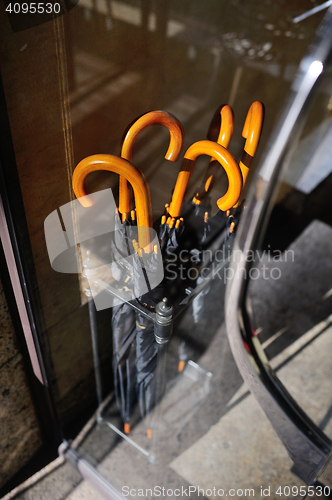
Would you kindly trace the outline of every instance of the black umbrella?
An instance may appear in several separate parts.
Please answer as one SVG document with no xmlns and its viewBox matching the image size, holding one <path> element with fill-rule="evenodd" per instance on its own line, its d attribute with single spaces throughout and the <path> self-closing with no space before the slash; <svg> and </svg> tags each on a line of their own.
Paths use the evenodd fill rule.
<svg viewBox="0 0 332 500">
<path fill-rule="evenodd" d="M 127 312 L 131 319 L 128 329 L 133 332 L 135 345 L 135 359 L 134 364 L 130 366 L 135 372 L 135 385 L 136 395 L 138 400 L 141 417 L 146 420 L 147 430 L 147 436 L 151 439 L 153 423 L 151 417 L 151 412 L 157 402 L 161 396 L 158 392 L 157 368 L 158 362 L 158 345 L 155 340 L 154 331 L 154 324 L 149 317 L 138 311 L 134 311 L 129 304 L 123 304 L 132 310 Z M 135 252 L 132 269 L 132 283 L 134 295 L 141 306 L 150 311 L 154 311 L 156 305 L 158 301 L 158 289 L 153 281 L 162 267 L 161 252 L 156 244 L 151 246 L 150 251 L 147 248 L 143 249 L 139 244 L 137 240 L 139 234 L 134 234 L 133 228 L 131 228 L 131 243 Z M 130 358 L 128 365 L 132 360 Z"/>
<path fill-rule="evenodd" d="M 138 312 L 133 313 L 130 305 L 124 303 L 122 307 L 130 308 L 128 315 L 131 319 L 128 327 L 135 337 L 135 386 L 142 418 L 148 417 L 156 402 L 156 383 L 157 357 L 158 348 L 154 338 L 154 323 L 142 314 Z M 125 136 L 122 147 L 121 156 L 132 161 L 134 143 L 139 133 L 144 129 L 154 124 L 160 124 L 166 126 L 170 132 L 170 144 L 165 157 L 172 161 L 176 160 L 182 148 L 183 138 L 183 128 L 179 121 L 168 113 L 161 111 L 154 111 L 142 116 L 132 124 Z M 142 306 L 150 310 L 154 310 L 157 300 L 158 293 L 152 292 L 149 277 L 160 263 L 155 247 L 153 252 L 146 253 L 139 245 L 136 239 L 132 237 L 132 243 L 136 252 L 133 262 L 134 285 L 135 295 Z M 125 215 L 131 208 L 126 179 L 122 177 L 120 181 L 120 209 Z M 146 288 L 149 293 L 142 293 L 141 286 L 142 282 Z M 151 425 L 148 424 L 148 436 L 151 437 Z M 134 338 L 130 333 L 130 339 Z"/>
<path fill-rule="evenodd" d="M 228 105 L 222 105 L 217 108 L 210 124 L 207 135 L 207 139 L 211 141 L 216 142 L 227 149 L 233 134 L 234 128 L 234 114 L 232 108 Z M 192 200 L 194 204 L 199 205 L 209 193 L 213 187 L 218 173 L 220 169 L 220 165 L 215 159 L 211 158 L 210 162 L 201 185 L 197 190 Z"/>
<path fill-rule="evenodd" d="M 165 157 L 168 160 L 174 162 L 178 159 L 183 145 L 184 137 L 183 127 L 177 118 L 168 112 L 156 110 L 144 114 L 131 124 L 124 136 L 121 151 L 121 157 L 131 162 L 133 161 L 133 152 L 135 143 L 138 136 L 143 130 L 153 125 L 163 125 L 170 131 L 170 142 Z M 120 176 L 119 196 L 120 195 L 119 209 L 122 214 L 127 213 L 132 209 L 130 191 L 128 187 L 127 180 L 122 176 Z"/>
<path fill-rule="evenodd" d="M 170 142 L 165 158 L 171 161 L 176 161 L 180 154 L 183 145 L 184 137 L 184 132 L 181 124 L 178 119 L 171 114 L 164 111 L 153 111 L 145 114 L 138 118 L 128 129 L 123 140 L 121 156 L 127 160 L 132 161 L 133 157 L 134 144 L 140 132 L 152 125 L 158 124 L 166 127 L 170 133 Z M 159 230 L 159 239 L 163 257 L 167 253 L 166 248 L 171 244 L 176 246 L 176 240 L 183 229 L 181 221 L 172 223 L 170 219 L 166 217 Z M 126 204 L 120 205 L 120 210 L 127 211 L 130 209 L 130 205 L 127 185 L 126 180 L 120 177 L 120 199 L 126 200 Z M 163 292 L 164 286 L 160 285 L 153 293 L 146 297 L 147 301 L 149 302 L 148 307 L 154 309 L 155 305 L 163 298 Z"/>
<path fill-rule="evenodd" d="M 115 172 L 123 176 L 133 187 L 136 205 L 136 211 L 130 212 L 130 220 L 127 213 L 122 215 L 122 222 L 118 213 L 115 214 L 115 231 L 111 247 L 113 257 L 111 267 L 117 293 L 124 296 L 124 302 L 114 307 L 112 320 L 113 332 L 113 364 L 115 395 L 120 412 L 125 425 L 124 429 L 127 434 L 130 429 L 130 417 L 135 400 L 136 378 L 136 316 L 131 306 L 127 301 L 134 298 L 135 266 L 133 239 L 137 238 L 140 244 L 148 253 L 151 249 L 151 236 L 152 214 L 150 193 L 149 188 L 142 173 L 126 160 L 110 155 L 94 155 L 81 161 L 75 169 L 73 177 L 73 186 L 75 194 L 83 205 L 93 203 L 85 196 L 90 193 L 85 179 L 89 173 L 98 170 L 106 170 Z"/>
<path fill-rule="evenodd" d="M 181 239 L 177 243 L 176 252 L 173 251 L 179 258 L 182 250 L 186 250 L 186 255 L 190 254 L 190 258 L 183 262 L 183 259 L 178 258 L 172 267 L 184 267 L 188 270 L 185 275 L 187 279 L 180 283 L 176 282 L 176 289 L 179 303 L 182 300 L 186 289 L 194 288 L 199 282 L 199 276 L 197 284 L 197 273 L 192 274 L 191 267 L 196 266 L 196 271 L 200 263 L 200 250 L 207 241 L 210 233 L 210 226 L 209 213 L 204 203 L 191 203 L 186 205 L 187 211 L 182 211 L 182 202 L 194 168 L 197 157 L 204 154 L 216 159 L 225 169 L 229 179 L 229 187 L 225 196 L 217 200 L 225 212 L 236 203 L 240 195 L 242 184 L 242 178 L 238 165 L 232 156 L 223 146 L 211 141 L 201 141 L 192 145 L 187 151 L 177 180 L 172 199 L 168 212 L 171 222 L 176 219 L 175 226 L 180 219 L 179 216 L 183 214 L 183 218 L 185 222 L 185 228 Z M 196 306 L 201 305 L 197 303 L 197 300 L 202 302 L 203 296 L 209 290 L 205 289 L 196 299 Z M 198 312 L 194 308 L 194 319 L 199 317 L 200 307 Z M 192 225 L 187 228 L 186 220 L 186 213 Z M 183 363 L 179 363 L 179 367 L 183 370 Z M 228 143 L 231 135 L 231 130 L 228 136 Z M 162 229 L 166 234 L 168 232 Z"/>
<path fill-rule="evenodd" d="M 154 335 L 154 323 L 142 313 L 135 311 L 129 303 L 125 302 L 119 306 L 113 308 L 113 333 L 115 389 L 119 408 L 125 424 L 125 432 L 130 432 L 129 422 L 132 411 L 133 405 L 137 397 L 142 418 L 146 418 L 154 406 L 157 397 L 156 392 L 155 375 L 157 367 L 157 356 L 158 350 Z M 137 240 L 139 236 L 139 227 L 125 225 L 126 243 L 130 249 L 130 253 L 132 257 L 131 265 L 125 264 L 128 269 L 124 286 L 131 289 L 136 300 L 145 308 L 149 310 L 154 310 L 154 300 L 150 298 L 155 286 L 160 280 L 158 276 L 162 268 L 161 254 L 157 246 L 157 237 L 150 249 L 146 245 L 145 249 L 140 246 Z M 117 265 L 122 265 L 121 261 L 117 260 Z M 148 435 L 151 436 L 151 430 L 148 430 Z"/>
<path fill-rule="evenodd" d="M 230 176 L 230 189 L 234 191 L 226 202 L 234 204 L 239 197 L 241 185 L 241 174 L 235 161 L 223 147 L 209 141 L 204 141 L 204 144 L 196 144 L 187 151 L 175 188 L 170 206 L 166 205 L 164 214 L 161 219 L 159 230 L 159 237 L 165 273 L 164 279 L 161 285 L 141 298 L 141 302 L 146 307 L 155 308 L 156 303 L 160 301 L 161 297 L 168 297 L 173 305 L 183 297 L 188 280 L 182 279 L 181 274 L 176 272 L 179 265 L 184 265 L 178 258 L 179 252 L 186 244 L 183 238 L 184 225 L 183 218 L 179 216 L 181 211 L 182 200 L 185 192 L 184 182 L 189 183 L 190 177 L 196 158 L 201 154 L 208 154 L 218 159 L 227 170 Z M 154 340 L 153 325 L 142 315 L 137 318 L 137 340 L 136 344 L 137 358 L 140 362 L 140 368 L 138 378 L 138 392 L 140 401 L 142 416 L 149 416 L 160 395 L 157 388 L 162 386 L 155 375 L 158 362 L 162 365 L 165 354 L 163 347 L 158 348 Z M 201 236 L 204 242 L 204 233 L 208 234 L 208 214 L 205 214 L 204 220 L 205 230 Z M 171 262 L 172 266 L 171 273 L 167 271 Z M 151 436 L 151 429 L 148 429 L 148 435 Z M 193 265 L 188 261 L 187 266 Z M 184 367 L 182 362 L 179 367 Z M 181 185 L 179 190 L 179 182 Z"/>
<path fill-rule="evenodd" d="M 229 185 L 226 194 L 218 200 L 217 204 L 220 209 L 225 211 L 232 207 L 237 201 L 240 195 L 242 184 L 242 177 L 238 165 L 233 157 L 226 148 L 212 141 L 205 140 L 193 144 L 186 152 L 176 183 L 168 213 L 170 220 L 179 220 L 182 210 L 183 201 L 195 164 L 197 157 L 201 155 L 208 155 L 217 160 L 224 168 L 228 177 Z M 200 218 L 202 222 L 200 230 L 196 228 L 197 224 L 193 224 L 191 229 L 187 229 L 187 222 L 184 214 L 185 232 L 185 237 L 181 243 L 189 250 L 199 247 L 208 237 L 209 227 L 210 222 L 209 217 L 209 211 L 201 204 L 197 204 L 191 215 L 195 219 L 195 210 L 199 211 Z M 189 213 L 188 218 L 191 218 Z"/>
<path fill-rule="evenodd" d="M 207 170 L 202 184 L 193 198 L 191 204 L 189 202 L 184 206 L 183 213 L 189 212 L 189 218 L 186 216 L 186 224 L 187 230 L 191 228 L 196 232 L 196 242 L 198 246 L 206 247 L 227 223 L 229 215 L 238 217 L 242 207 L 238 201 L 233 207 L 229 207 L 226 211 L 222 210 L 219 199 L 217 203 L 220 210 L 212 217 L 210 199 L 208 195 L 215 182 L 216 176 L 220 168 L 216 161 L 212 159 Z M 246 140 L 241 160 L 239 164 L 244 185 L 256 151 L 260 138 L 263 120 L 263 106 L 261 102 L 255 101 L 249 108 L 243 129 L 242 135 Z M 227 148 L 233 132 L 234 124 L 233 112 L 229 106 L 225 105 L 218 108 L 211 122 L 208 133 L 208 138 L 215 139 L 219 131 L 217 142 Z M 208 218 L 208 224 L 205 223 Z"/>
<path fill-rule="evenodd" d="M 159 232 L 159 239 L 160 247 L 151 254 L 148 259 L 144 259 L 144 252 L 135 241 L 134 245 L 136 250 L 135 266 L 135 295 L 139 296 L 139 303 L 148 310 L 155 311 L 158 303 L 166 296 L 172 296 L 171 281 L 167 273 L 169 255 L 177 248 L 179 239 L 183 228 L 182 220 L 175 220 L 163 214 Z M 145 418 L 147 427 L 147 436 L 151 439 L 155 423 L 152 411 L 162 396 L 163 392 L 163 382 L 166 350 L 164 345 L 160 345 L 156 342 L 154 330 L 154 323 L 142 313 L 136 312 L 136 358 L 137 370 L 136 383 L 139 405 L 142 418 Z M 164 279 L 158 286 L 152 287 L 149 283 L 147 270 L 154 269 L 156 265 L 160 266 L 162 261 L 164 272 Z M 140 284 L 145 282 L 149 289 L 147 293 L 141 294 Z"/>
<path fill-rule="evenodd" d="M 248 111 L 242 133 L 242 135 L 246 140 L 241 160 L 239 165 L 242 173 L 243 180 L 243 184 L 245 184 L 249 171 L 252 165 L 255 154 L 259 143 L 264 117 L 264 105 L 259 101 L 254 101 L 251 105 Z"/>
<path fill-rule="evenodd" d="M 136 346 L 135 342 L 136 330 L 136 324 L 135 311 L 126 303 L 113 307 L 112 314 L 113 350 L 113 365 L 114 387 L 116 400 L 124 425 L 124 432 L 129 435 L 130 429 L 130 421 L 135 401 L 135 383 L 136 371 L 135 367 L 136 353 Z"/>
<path fill-rule="evenodd" d="M 142 418 L 148 418 L 159 396 L 156 393 L 156 379 L 158 347 L 154 337 L 154 323 L 142 313 L 136 312 L 136 388 L 139 405 Z M 122 157 L 132 161 L 134 145 L 137 137 L 141 131 L 150 126 L 156 124 L 164 125 L 170 131 L 170 143 L 165 158 L 171 161 L 176 161 L 182 149 L 184 134 L 182 124 L 172 115 L 163 111 L 154 111 L 145 114 L 138 118 L 130 127 L 126 133 L 123 142 L 121 153 Z M 161 264 L 161 257 L 156 249 L 147 254 L 134 239 L 133 243 L 136 251 L 134 262 L 134 283 L 135 295 L 142 306 L 150 311 L 154 311 L 157 304 L 161 299 L 163 295 L 164 286 L 152 287 L 148 276 L 153 275 Z M 120 195 L 123 199 L 130 200 L 126 191 L 126 182 L 120 178 Z M 152 436 L 151 422 L 147 422 L 148 426 L 147 436 Z M 141 293 L 140 287 L 143 282 L 149 293 Z M 129 203 L 121 209 L 125 211 L 130 209 Z"/>
<path fill-rule="evenodd" d="M 245 122 L 243 127 L 242 136 L 246 139 L 242 156 L 239 165 L 241 171 L 243 182 L 243 187 L 245 185 L 249 171 L 252 165 L 253 161 L 260 139 L 264 117 L 264 107 L 262 103 L 258 101 L 254 101 L 251 105 L 248 111 Z M 223 219 L 226 226 L 226 233 L 227 235 L 235 233 L 236 226 L 244 205 L 244 200 L 239 200 L 236 204 L 224 213 L 218 212 L 210 220 L 210 225 L 218 225 L 222 216 Z M 234 225 L 234 231 L 228 232 L 233 221 Z"/>
<path fill-rule="evenodd" d="M 196 191 L 195 195 L 191 201 L 182 207 L 184 195 L 192 173 L 191 161 L 184 159 L 176 184 L 172 199 L 171 205 L 166 204 L 164 216 L 162 216 L 159 228 L 159 235 L 160 243 L 163 254 L 165 273 L 164 285 L 169 289 L 170 281 L 173 281 L 173 289 L 178 295 L 178 291 L 186 285 L 182 282 L 179 287 L 171 277 L 175 272 L 178 266 L 175 260 L 181 249 L 196 249 L 207 242 L 211 226 L 208 221 L 209 216 L 211 209 L 210 203 L 206 204 L 206 195 L 213 185 L 216 174 L 221 165 L 212 158 L 202 187 Z M 212 128 L 215 137 L 215 129 L 217 124 L 218 130 L 215 138 L 225 147 L 227 147 L 231 138 L 233 131 L 233 113 L 230 107 L 223 105 L 217 110 L 209 128 L 209 134 L 212 135 Z M 166 272 L 169 268 L 170 272 Z"/>
<path fill-rule="evenodd" d="M 116 400 L 124 425 L 124 432 L 129 435 L 130 429 L 130 420 L 136 400 L 135 386 L 136 374 L 135 362 L 136 358 L 136 345 L 135 341 L 136 331 L 136 321 L 135 312 L 126 301 L 112 308 L 113 361 L 113 365 L 114 387 Z M 127 230 L 128 226 L 135 223 L 136 218 L 133 213 L 130 220 L 125 219 L 121 222 L 118 214 L 116 214 L 116 225 L 117 229 L 115 233 L 114 244 L 112 249 L 114 261 L 113 266 L 113 273 L 116 265 L 121 276 L 124 270 L 126 274 L 125 280 L 121 280 L 129 290 L 133 285 L 133 271 L 126 261 L 126 267 L 122 260 L 130 256 L 132 252 Z"/>
<path fill-rule="evenodd" d="M 219 212 L 217 216 L 211 218 L 211 212 L 212 208 L 209 194 L 214 185 L 220 169 L 220 163 L 211 158 L 207 169 L 200 187 L 196 189 L 195 194 L 188 202 L 183 205 L 181 213 L 186 222 L 186 238 L 192 242 L 192 247 L 199 249 L 207 246 L 210 241 L 216 236 L 225 225 L 226 219 L 223 212 Z M 210 124 L 207 135 L 208 140 L 216 142 L 227 149 L 233 133 L 234 127 L 234 115 L 230 106 L 226 105 L 222 105 L 217 108 Z"/>
<path fill-rule="evenodd" d="M 198 240 L 206 247 L 226 224 L 228 214 L 220 210 L 211 218 L 211 204 L 208 196 L 215 182 L 216 177 L 220 167 L 214 160 L 211 160 L 202 183 L 192 200 L 192 205 L 196 205 L 195 209 L 191 209 L 192 218 L 186 219 L 186 227 L 199 227 L 198 236 Z M 243 180 L 243 186 L 245 184 L 249 170 L 252 164 L 260 138 L 263 121 L 264 109 L 261 102 L 255 101 L 250 107 L 248 111 L 242 133 L 243 136 L 246 140 L 241 160 L 239 164 Z M 211 122 L 208 133 L 208 137 L 216 141 L 227 149 L 234 129 L 234 119 L 232 110 L 229 106 L 224 105 L 218 108 Z M 210 234 L 206 234 L 205 227 L 202 221 L 208 211 L 210 231 Z M 238 202 L 234 207 L 229 210 L 233 213 L 238 206 Z M 187 211 L 190 210 L 187 203 Z M 218 139 L 215 138 L 219 132 Z"/>
<path fill-rule="evenodd" d="M 263 104 L 257 101 L 250 106 L 244 125 L 242 134 L 246 141 L 243 154 L 240 163 L 240 167 L 244 185 L 257 148 L 261 132 L 263 120 Z M 213 238 L 213 233 L 216 233 L 215 228 L 219 228 L 219 232 L 224 226 L 226 231 L 224 240 L 221 240 L 221 246 L 225 260 L 229 259 L 232 248 L 237 225 L 244 205 L 244 200 L 225 212 L 219 211 L 210 220 L 210 225 L 213 226 L 213 230 L 209 229 L 207 236 L 203 235 L 201 242 L 202 248 L 208 245 Z M 205 297 L 208 293 L 210 287 L 206 287 L 201 293 L 196 296 L 192 303 L 194 321 L 198 323 L 200 319 L 204 306 Z M 203 189 L 209 177 L 209 170 L 213 163 L 211 162 L 204 180 L 205 182 L 198 193 L 197 199 L 204 199 L 205 192 L 208 192 L 211 185 L 210 183 L 207 189 Z M 215 134 L 216 121 L 216 114 L 211 123 L 209 131 Z M 200 285 L 203 281 L 203 277 L 198 277 L 196 285 Z"/>
</svg>

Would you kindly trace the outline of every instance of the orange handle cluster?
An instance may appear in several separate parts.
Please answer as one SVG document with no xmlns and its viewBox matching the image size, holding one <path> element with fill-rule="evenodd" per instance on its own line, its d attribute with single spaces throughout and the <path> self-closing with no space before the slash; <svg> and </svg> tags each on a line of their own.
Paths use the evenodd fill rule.
<svg viewBox="0 0 332 500">
<path fill-rule="evenodd" d="M 264 110 L 263 105 L 260 101 L 255 101 L 250 107 L 246 118 L 242 133 L 242 135 L 246 140 L 242 157 L 240 163 L 240 167 L 242 174 L 243 180 L 243 184 L 245 184 L 254 156 L 256 152 L 260 137 L 263 122 Z"/>
<path fill-rule="evenodd" d="M 120 183 L 119 210 L 124 218 L 128 217 L 135 218 L 135 213 L 132 209 L 130 192 L 127 182 L 131 184 L 134 192 L 137 216 L 139 246 L 147 252 L 152 252 L 150 228 L 152 227 L 152 214 L 150 190 L 146 180 L 141 171 L 131 164 L 135 140 L 141 131 L 153 124 L 162 124 L 170 131 L 170 141 L 165 158 L 171 161 L 177 161 L 182 148 L 184 139 L 184 132 L 181 123 L 172 115 L 163 111 L 153 111 L 141 116 L 128 131 L 124 140 L 120 158 L 116 156 L 103 154 L 87 157 L 78 164 L 73 175 L 73 188 L 76 196 L 85 207 L 93 204 L 93 197 L 82 198 L 90 193 L 87 182 L 87 177 L 89 173 L 100 170 L 106 170 L 120 174 Z M 225 211 L 235 206 L 240 196 L 242 186 L 245 182 L 258 145 L 263 121 L 263 104 L 256 100 L 250 107 L 245 122 L 242 134 L 246 141 L 240 165 L 240 169 L 232 155 L 227 149 L 234 130 L 234 119 L 232 109 L 227 105 L 223 106 L 220 112 L 221 124 L 217 143 L 208 140 L 196 142 L 186 151 L 176 183 L 168 213 L 171 223 L 178 224 L 175 220 L 180 214 L 185 194 L 191 178 L 197 157 L 201 155 L 207 155 L 222 165 L 226 172 L 229 184 L 227 192 L 217 202 L 219 209 Z M 202 190 L 203 196 L 212 188 L 214 173 L 208 169 Z M 195 201 L 199 202 L 199 196 Z"/>
<path fill-rule="evenodd" d="M 131 162 L 133 161 L 133 154 L 134 144 L 138 135 L 145 129 L 151 125 L 158 124 L 165 126 L 170 131 L 170 142 L 166 153 L 165 158 L 173 162 L 177 160 L 182 149 L 184 138 L 184 131 L 182 125 L 177 118 L 171 114 L 164 111 L 153 111 L 143 115 L 131 126 L 126 135 L 122 146 L 121 157 Z M 119 195 L 119 210 L 121 214 L 131 211 L 131 199 L 130 192 L 128 188 L 127 179 L 122 175 L 120 176 Z"/>
<path fill-rule="evenodd" d="M 152 226 L 152 212 L 150 190 L 147 182 L 142 172 L 125 159 L 116 156 L 104 154 L 100 154 L 87 157 L 80 162 L 74 170 L 72 182 L 74 192 L 82 205 L 86 207 L 93 205 L 93 197 L 81 198 L 90 194 L 87 182 L 87 176 L 92 172 L 104 170 L 116 173 L 124 177 L 130 183 L 133 188 L 136 206 L 139 245 L 148 253 L 152 251 L 150 229 Z"/>
<path fill-rule="evenodd" d="M 234 117 L 232 109 L 229 105 L 225 105 L 220 109 L 220 114 L 221 124 L 218 138 L 217 143 L 227 149 L 230 141 L 233 134 L 234 128 Z M 219 169 L 219 165 L 214 163 L 213 158 L 212 158 L 206 172 L 202 185 L 194 197 L 193 201 L 196 205 L 201 204 L 201 201 L 208 192 L 212 189 L 216 175 Z"/>
<path fill-rule="evenodd" d="M 242 189 L 242 177 L 238 166 L 235 160 L 229 151 L 222 146 L 212 141 L 205 140 L 194 143 L 185 154 L 183 162 L 176 183 L 168 213 L 172 217 L 179 217 L 183 201 L 195 164 L 196 159 L 201 155 L 208 155 L 217 160 L 224 168 L 228 177 L 229 186 L 226 194 L 217 201 L 219 209 L 225 211 L 234 206 L 238 200 Z"/>
</svg>

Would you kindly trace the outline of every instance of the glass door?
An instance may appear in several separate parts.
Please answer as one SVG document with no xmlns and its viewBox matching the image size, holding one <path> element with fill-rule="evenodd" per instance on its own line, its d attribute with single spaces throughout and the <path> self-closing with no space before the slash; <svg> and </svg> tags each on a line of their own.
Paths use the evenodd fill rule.
<svg viewBox="0 0 332 500">
<path fill-rule="evenodd" d="M 3 142 L 3 189 L 13 221 L 11 239 L 16 238 L 15 258 L 22 260 L 21 279 L 28 283 L 24 302 L 31 302 L 30 322 L 35 326 L 34 338 L 52 411 L 56 419 L 57 441 L 68 461 L 82 464 L 81 471 L 107 490 L 112 485 L 125 497 L 130 490 L 168 484 L 174 491 L 201 483 L 206 491 L 218 483 L 218 471 L 208 465 L 210 450 L 231 447 L 222 430 L 219 442 L 212 431 L 229 411 L 230 401 L 243 382 L 230 355 L 225 333 L 223 304 L 227 275 L 224 268 L 245 197 L 233 208 L 239 196 L 221 210 L 216 202 L 237 186 L 240 159 L 244 165 L 257 164 L 301 60 L 324 13 L 309 17 L 304 24 L 292 20 L 313 5 L 306 1 L 299 7 L 288 2 L 265 3 L 211 2 L 208 7 L 201 2 L 81 0 L 57 10 L 56 3 L 52 4 L 52 19 L 35 18 L 30 5 L 7 3 L 0 8 L 3 103 L 9 118 L 3 129 L 11 141 Z M 56 267 L 50 255 L 47 227 L 56 223 L 62 238 L 70 237 L 71 226 L 75 245 L 75 225 L 64 217 L 67 209 L 81 214 L 72 184 L 76 165 L 87 165 L 89 189 L 96 197 L 110 191 L 104 214 L 111 213 L 119 224 L 111 230 L 133 245 L 127 256 L 120 252 L 121 273 L 126 267 L 122 260 L 130 257 L 128 283 L 113 288 L 113 298 L 129 284 L 137 263 L 144 283 L 147 266 L 132 241 L 140 238 L 134 226 L 140 215 L 138 187 L 128 213 L 120 210 L 119 175 L 107 169 L 90 168 L 92 155 L 105 155 L 95 160 L 104 164 L 120 156 L 124 138 L 132 125 L 146 113 L 160 110 L 184 130 L 183 150 L 175 162 L 164 158 L 170 142 L 169 126 L 159 121 L 136 134 L 132 162 L 145 176 L 151 197 L 151 215 L 156 243 L 151 255 L 161 256 L 167 286 L 159 288 L 154 296 L 137 291 L 127 308 L 98 306 L 91 284 L 95 267 L 92 247 L 81 245 L 75 266 L 65 270 Z M 198 141 L 217 141 L 222 123 L 226 126 L 226 110 L 221 123 L 221 111 L 227 103 L 234 111 L 234 132 L 223 167 L 209 160 L 222 152 L 199 146 L 194 170 L 192 157 L 183 162 L 184 153 Z M 266 117 L 257 153 L 244 152 L 243 125 L 253 102 L 264 102 Z M 180 213 L 170 205 L 179 172 L 192 171 Z M 112 280 L 99 275 L 107 295 L 115 277 L 113 266 Z M 83 176 L 77 181 L 81 195 L 86 193 Z M 211 477 L 206 483 L 204 473 L 211 467 Z M 19 20 L 15 16 L 14 5 L 20 5 Z M 123 233 L 125 222 L 135 232 Z M 204 469 L 200 472 L 200 460 L 204 456 Z M 255 489 L 259 481 L 249 480 Z"/>
</svg>

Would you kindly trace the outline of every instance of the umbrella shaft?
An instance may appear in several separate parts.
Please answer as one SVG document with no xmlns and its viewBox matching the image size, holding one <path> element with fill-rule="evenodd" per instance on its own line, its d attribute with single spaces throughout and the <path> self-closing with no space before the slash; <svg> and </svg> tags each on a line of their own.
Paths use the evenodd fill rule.
<svg viewBox="0 0 332 500">
<path fill-rule="evenodd" d="M 102 403 L 103 399 L 102 398 L 102 387 L 100 367 L 100 361 L 98 341 L 97 317 L 96 313 L 96 309 L 93 298 L 88 301 L 89 307 L 89 313 L 91 336 L 93 357 L 93 361 L 95 376 L 96 390 L 98 403 L 98 407 Z"/>
</svg>

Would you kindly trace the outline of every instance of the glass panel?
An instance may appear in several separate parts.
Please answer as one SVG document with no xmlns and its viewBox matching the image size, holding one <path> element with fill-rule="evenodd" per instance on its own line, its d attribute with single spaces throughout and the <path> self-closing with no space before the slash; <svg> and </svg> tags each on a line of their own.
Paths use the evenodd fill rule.
<svg viewBox="0 0 332 500">
<path fill-rule="evenodd" d="M 134 402 L 130 418 L 121 417 L 114 390 L 114 358 L 116 354 L 114 308 L 95 311 L 93 302 L 87 298 L 85 278 L 79 273 L 60 273 L 52 269 L 45 241 L 44 222 L 50 214 L 60 215 L 58 209 L 73 201 L 72 177 L 76 165 L 89 155 L 102 154 L 120 155 L 123 135 L 135 120 L 147 111 L 164 110 L 178 117 L 185 130 L 185 142 L 181 158 L 173 164 L 164 159 L 169 137 L 166 127 L 153 126 L 141 133 L 135 143 L 133 163 L 142 170 L 150 186 L 153 218 L 156 231 L 166 203 L 170 203 L 184 151 L 196 141 L 218 138 L 220 123 L 211 122 L 217 108 L 226 102 L 234 108 L 235 126 L 229 150 L 239 163 L 244 145 L 242 130 L 249 107 L 256 99 L 265 103 L 266 119 L 260 145 L 255 158 L 257 162 L 284 101 L 298 64 L 313 36 L 323 13 L 309 17 L 305 23 L 293 23 L 293 18 L 313 6 L 308 0 L 298 6 L 285 2 L 210 2 L 208 7 L 199 1 L 172 2 L 80 0 L 69 12 L 51 22 L 13 33 L 4 8 L 1 12 L 3 47 L 2 78 L 16 162 L 7 165 L 7 176 L 17 168 L 19 184 L 9 192 L 13 209 L 21 190 L 29 232 L 19 235 L 26 246 L 30 244 L 33 260 L 25 273 L 34 277 L 38 285 L 34 291 L 41 305 L 35 311 L 52 393 L 64 436 L 93 464 L 115 485 L 168 484 L 174 488 L 192 484 L 199 480 L 207 487 L 206 477 L 220 478 L 220 471 L 212 468 L 209 457 L 231 447 L 230 431 L 225 436 L 222 418 L 234 403 L 232 399 L 242 387 L 242 380 L 231 358 L 222 323 L 225 277 L 223 271 L 180 313 L 177 306 L 197 285 L 205 283 L 196 274 L 218 250 L 224 252 L 223 242 L 229 233 L 230 221 L 225 213 L 218 210 L 216 202 L 227 190 L 227 177 L 222 168 L 198 221 L 191 200 L 204 179 L 210 158 L 199 158 L 191 179 L 183 211 L 188 238 L 183 248 L 184 275 L 169 292 L 171 298 L 177 297 L 173 334 L 167 348 L 154 342 L 152 322 L 128 307 L 125 316 L 136 332 L 126 348 L 127 363 L 123 361 L 117 375 L 126 377 L 133 370 L 136 381 L 139 362 L 130 348 L 134 341 L 136 353 L 142 336 L 151 341 L 151 360 L 148 352 L 141 374 L 154 375 L 151 393 L 147 390 L 140 394 L 137 381 L 131 384 Z M 118 176 L 102 170 L 88 175 L 92 193 L 111 188 L 118 206 Z M 218 423 L 221 442 L 215 443 L 210 431 Z M 237 449 L 232 450 L 232 461 L 228 470 L 237 468 Z M 202 243 L 209 224 L 214 237 Z M 207 251 L 204 261 L 198 262 L 202 248 Z M 152 400 L 151 409 L 143 408 L 149 396 Z M 128 384 L 119 380 L 118 384 L 124 392 Z M 57 223 L 61 231 L 67 229 L 59 218 Z M 125 425 L 131 425 L 130 434 L 124 436 Z M 321 124 L 321 119 L 313 115 L 314 124 Z M 207 458 L 201 469 L 201 456 Z M 317 136 L 309 135 L 313 145 Z M 201 446 L 202 436 L 208 437 Z M 205 212 L 210 216 L 204 223 Z"/>
</svg>

